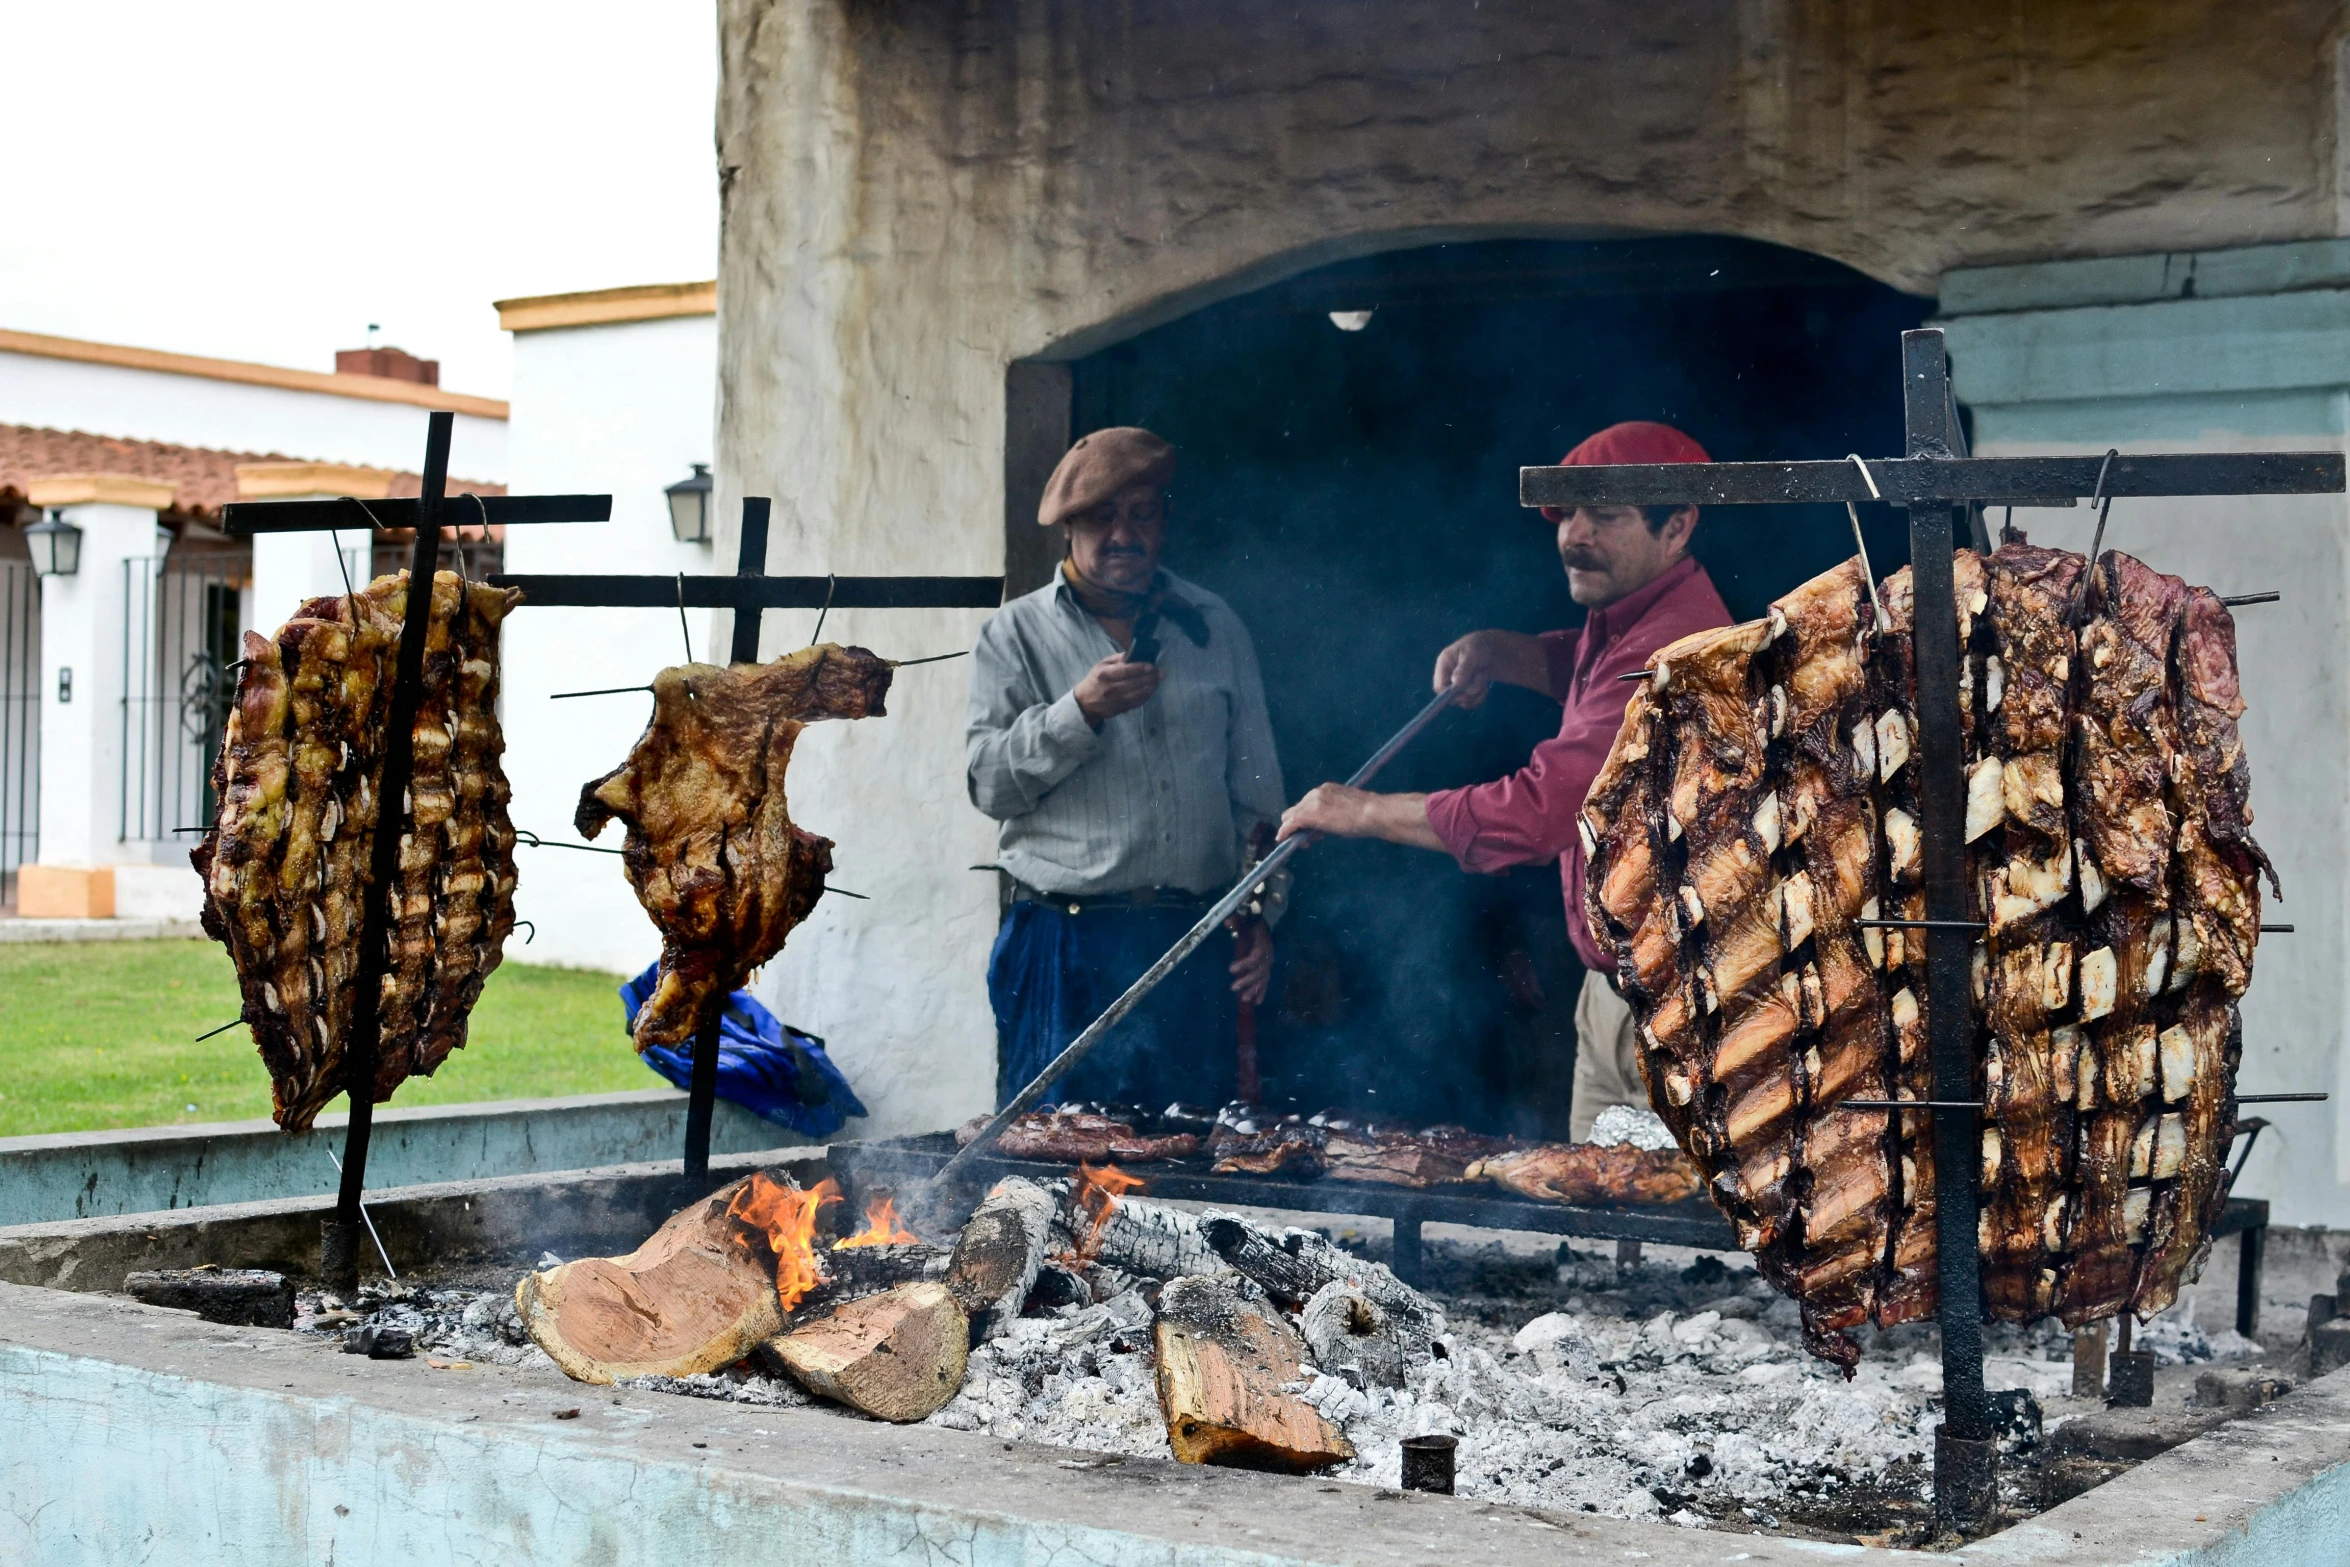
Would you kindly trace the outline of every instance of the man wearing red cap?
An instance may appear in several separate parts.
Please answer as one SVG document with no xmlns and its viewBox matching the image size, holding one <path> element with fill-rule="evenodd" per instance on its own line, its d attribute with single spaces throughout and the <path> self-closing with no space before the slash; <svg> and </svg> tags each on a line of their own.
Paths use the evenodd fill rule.
<svg viewBox="0 0 2350 1567">
<path fill-rule="evenodd" d="M 1571 1136 L 1584 1139 L 1599 1111 L 1613 1104 L 1645 1106 L 1632 1019 L 1585 924 L 1583 890 L 1586 860 L 1576 815 L 1616 736 L 1632 687 L 1618 677 L 1646 667 L 1654 652 L 1687 634 L 1731 623 L 1729 613 L 1704 568 L 1687 553 L 1699 516 L 1694 506 L 1547 508 L 1573 599 L 1589 611 L 1583 628 L 1533 636 L 1504 630 L 1475 631 L 1446 647 L 1435 662 L 1434 689 L 1461 688 L 1461 706 L 1478 706 L 1496 680 L 1553 696 L 1564 708 L 1559 735 L 1536 746 L 1525 768 L 1489 783 L 1428 794 L 1381 794 L 1325 782 L 1284 814 L 1280 836 L 1308 829 L 1340 836 L 1369 837 L 1451 853 L 1466 870 L 1481 873 L 1557 859 L 1564 883 L 1569 937 L 1588 969 L 1576 1013 L 1578 1044 L 1570 1118 Z M 1694 439 L 1665 424 L 1630 421 L 1601 430 L 1564 456 L 1562 465 L 1654 464 L 1711 460 Z"/>
</svg>

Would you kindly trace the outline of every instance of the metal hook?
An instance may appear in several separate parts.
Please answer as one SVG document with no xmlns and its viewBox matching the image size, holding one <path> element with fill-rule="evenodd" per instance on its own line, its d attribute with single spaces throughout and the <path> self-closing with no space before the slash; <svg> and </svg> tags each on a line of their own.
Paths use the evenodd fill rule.
<svg viewBox="0 0 2350 1567">
<path fill-rule="evenodd" d="M 1881 634 L 1890 629 L 1890 621 L 1879 595 L 1875 573 L 1868 557 L 1860 518 L 1855 503 L 1848 501 L 1846 506 L 1854 535 L 1857 552 L 1863 568 L 1864 580 L 1874 612 L 1876 629 Z M 1847 456 L 1858 468 L 1868 486 L 1873 500 L 1882 501 L 1881 491 L 1864 460 L 1855 452 Z"/>
<path fill-rule="evenodd" d="M 535 939 L 535 923 L 525 919 L 516 919 L 513 923 L 516 928 L 528 927 L 530 932 L 525 938 L 525 944 L 529 946 Z"/>
<path fill-rule="evenodd" d="M 2090 586 L 2100 553 L 2112 500 L 2104 491 L 2112 462 L 2118 455 L 2118 449 L 2109 449 L 2101 464 L 2090 504 L 2099 511 L 2082 578 L 2068 616 L 2068 622 L 2078 625 L 2085 607 Z"/>
<path fill-rule="evenodd" d="M 690 637 L 690 631 L 687 619 L 683 593 L 685 574 L 681 572 L 677 574 L 677 606 L 680 619 L 681 633 L 685 647 L 685 662 L 690 665 L 693 661 Z"/>
<path fill-rule="evenodd" d="M 814 646 L 820 641 L 823 625 L 828 615 L 837 585 L 837 576 L 828 573 L 827 582 L 827 594 L 811 637 L 810 646 Z"/>
</svg>

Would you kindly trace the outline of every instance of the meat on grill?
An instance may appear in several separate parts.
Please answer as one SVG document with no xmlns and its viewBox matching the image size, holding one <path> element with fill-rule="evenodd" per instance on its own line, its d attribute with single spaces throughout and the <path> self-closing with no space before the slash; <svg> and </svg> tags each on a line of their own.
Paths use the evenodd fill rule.
<svg viewBox="0 0 2350 1567">
<path fill-rule="evenodd" d="M 830 842 L 791 824 L 783 782 L 794 744 L 805 722 L 880 715 L 894 666 L 866 650 L 823 644 L 762 665 L 672 667 L 655 676 L 653 718 L 620 767 L 583 787 L 575 818 L 576 830 L 592 841 L 615 816 L 625 824 L 625 872 L 664 940 L 657 982 L 633 1026 L 638 1048 L 682 1043 L 715 1017 L 726 997 L 776 952 L 821 896 L 830 867 Z"/>
<path fill-rule="evenodd" d="M 2011 1321 L 2059 1313 L 2070 1323 L 2162 1308 L 2199 1266 L 2225 1183 L 2239 1033 L 2233 1005 L 2248 983 L 2266 861 L 2251 838 L 2232 627 L 2220 601 L 2123 555 L 2084 558 L 2018 542 L 1954 557 L 1968 915 L 1986 926 L 1970 955 L 1977 1080 L 1983 1103 L 1980 1228 L 1986 1310 Z M 1695 635 L 1658 653 L 1586 802 L 1587 919 L 1641 1025 L 1641 1063 L 1653 1102 L 1767 1276 L 1800 1301 L 1812 1350 L 1850 1365 L 1850 1329 L 1931 1315 L 1937 1291 L 1934 1149 L 1927 1113 L 1842 1110 L 1845 1098 L 1932 1098 L 1925 932 L 1860 926 L 1860 919 L 1924 917 L 1911 573 L 1884 583 L 1880 627 L 1855 560 L 1782 598 L 1764 620 Z"/>
<path fill-rule="evenodd" d="M 1200 1138 L 1190 1133 L 1155 1135 L 1139 1133 L 1133 1125 L 1096 1114 L 1046 1109 L 1017 1117 L 996 1140 L 990 1150 L 1008 1159 L 1075 1164 L 1108 1162 L 1139 1163 L 1187 1156 L 1200 1150 Z M 957 1146 L 970 1144 L 992 1117 L 981 1114 L 956 1129 Z"/>
<path fill-rule="evenodd" d="M 1697 1196 L 1704 1185 L 1694 1165 L 1676 1149 L 1646 1150 L 1629 1145 L 1562 1144 L 1550 1143 L 1498 1152 L 1471 1163 L 1465 1172 L 1468 1179 L 1489 1181 L 1515 1193 L 1536 1200 L 1569 1204 L 1654 1204 L 1678 1202 Z"/>
<path fill-rule="evenodd" d="M 1327 1173 L 1331 1179 L 1418 1188 L 1464 1181 L 1469 1168 L 1482 1158 L 1509 1147 L 1509 1140 L 1472 1133 L 1459 1126 L 1442 1125 L 1414 1131 L 1331 1130 L 1322 1151 Z"/>
<path fill-rule="evenodd" d="M 361 914 L 380 808 L 383 730 L 409 588 L 403 573 L 378 579 L 357 593 L 309 600 L 273 638 L 247 632 L 238 688 L 211 779 L 219 815 L 190 857 L 204 880 L 203 928 L 227 947 L 238 971 L 244 1014 L 273 1078 L 274 1117 L 285 1130 L 302 1130 L 345 1085 L 344 1055 L 356 1001 Z M 373 1102 L 384 1102 L 407 1076 L 432 1073 L 465 1040 L 468 1016 L 511 928 L 515 868 L 496 710 L 500 623 L 521 595 L 439 572 L 434 579 L 410 788 L 397 809 L 402 830 L 380 1014 Z"/>
</svg>

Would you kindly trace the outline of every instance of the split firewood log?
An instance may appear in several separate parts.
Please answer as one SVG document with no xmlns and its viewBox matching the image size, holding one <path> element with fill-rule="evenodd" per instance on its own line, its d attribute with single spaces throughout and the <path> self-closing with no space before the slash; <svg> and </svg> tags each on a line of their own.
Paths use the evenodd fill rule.
<svg viewBox="0 0 2350 1567">
<path fill-rule="evenodd" d="M 999 1337 L 1018 1316 L 1038 1276 L 1053 1230 L 1058 1203 L 1054 1192 L 1023 1177 L 1009 1177 L 997 1183 L 971 1213 L 953 1250 L 944 1281 L 985 1339 Z"/>
<path fill-rule="evenodd" d="M 761 1353 L 787 1371 L 810 1392 L 887 1421 L 905 1423 L 922 1420 L 956 1396 L 965 1378 L 970 1336 L 968 1319 L 951 1291 L 941 1282 L 923 1280 L 846 1303 L 828 1316 L 765 1342 Z"/>
<path fill-rule="evenodd" d="M 1425 1324 L 1415 1317 L 1387 1312 L 1362 1291 L 1344 1280 L 1334 1280 L 1315 1293 L 1300 1313 L 1301 1332 L 1318 1370 L 1348 1379 L 1358 1387 L 1403 1387 L 1408 1371 L 1430 1359 L 1430 1340 Z"/>
<path fill-rule="evenodd" d="M 1089 1255 L 1094 1259 L 1131 1273 L 1165 1279 L 1222 1272 L 1225 1263 L 1206 1242 L 1198 1217 L 1174 1208 L 1137 1199 L 1120 1199 L 1090 1241 Z"/>
<path fill-rule="evenodd" d="M 1329 1284 L 1342 1281 L 1352 1285 L 1390 1314 L 1418 1320 L 1431 1336 L 1443 1332 L 1443 1315 L 1433 1301 L 1397 1278 L 1387 1266 L 1352 1254 L 1312 1231 L 1292 1228 L 1276 1234 L 1236 1214 L 1210 1213 L 1199 1220 L 1203 1240 L 1220 1260 L 1256 1283 L 1283 1307 L 1297 1311 Z"/>
<path fill-rule="evenodd" d="M 687 1376 L 711 1371 L 740 1359 L 783 1326 L 770 1263 L 754 1243 L 755 1230 L 728 1215 L 729 1203 L 746 1182 L 738 1180 L 672 1216 L 643 1245 L 624 1257 L 581 1259 L 524 1276 L 516 1287 L 516 1307 L 531 1338 L 573 1379 L 605 1384 L 646 1375 Z"/>
<path fill-rule="evenodd" d="M 1307 1349 L 1294 1328 L 1264 1304 L 1247 1298 L 1236 1275 L 1179 1277 L 1161 1293 L 1156 1330 L 1157 1386 L 1173 1455 L 1182 1462 L 1298 1472 L 1314 1470 L 1350 1460 L 1355 1452 L 1341 1432 L 1308 1403 L 1282 1388 L 1301 1381 Z"/>
</svg>

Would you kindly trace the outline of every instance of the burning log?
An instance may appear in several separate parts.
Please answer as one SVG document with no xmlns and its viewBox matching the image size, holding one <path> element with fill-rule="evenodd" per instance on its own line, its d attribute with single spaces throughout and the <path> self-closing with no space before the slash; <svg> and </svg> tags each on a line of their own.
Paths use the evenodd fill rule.
<svg viewBox="0 0 2350 1567">
<path fill-rule="evenodd" d="M 1161 1294 L 1156 1332 L 1158 1392 L 1174 1456 L 1181 1462 L 1306 1472 L 1351 1460 L 1355 1451 L 1342 1434 L 1314 1408 L 1282 1388 L 1302 1380 L 1306 1345 L 1283 1318 L 1245 1297 L 1230 1278 L 1184 1277 L 1171 1282 Z"/>
<path fill-rule="evenodd" d="M 1443 1316 L 1432 1301 L 1401 1281 L 1385 1265 L 1355 1256 L 1315 1233 L 1293 1228 L 1277 1235 L 1237 1215 L 1218 1213 L 1205 1216 L 1198 1225 L 1203 1241 L 1214 1257 L 1262 1287 L 1279 1305 L 1298 1311 L 1334 1281 L 1348 1283 L 1389 1314 L 1423 1323 L 1429 1336 L 1442 1332 Z"/>
<path fill-rule="evenodd" d="M 1301 1331 L 1316 1366 L 1325 1373 L 1346 1378 L 1359 1388 L 1372 1386 L 1403 1387 L 1408 1370 L 1429 1360 L 1430 1341 L 1424 1320 L 1387 1312 L 1353 1284 L 1334 1280 L 1315 1293 L 1301 1311 Z"/>
<path fill-rule="evenodd" d="M 811 1320 L 843 1304 L 908 1283 L 945 1278 L 950 1255 L 947 1249 L 919 1242 L 853 1246 L 845 1242 L 823 1254 L 829 1279 L 806 1296 L 793 1317 Z"/>
<path fill-rule="evenodd" d="M 1019 1314 L 1036 1281 L 1052 1235 L 1057 1206 L 1055 1194 L 1027 1178 L 1009 1177 L 997 1183 L 973 1211 L 955 1245 L 945 1276 L 946 1285 L 986 1339 L 999 1337 Z"/>
<path fill-rule="evenodd" d="M 1142 1188 L 1145 1183 L 1112 1165 L 1098 1170 L 1085 1165 L 1071 1191 L 1072 1229 L 1079 1231 L 1078 1255 L 1132 1274 L 1164 1279 L 1221 1271 L 1222 1263 L 1207 1246 L 1195 1217 L 1179 1210 L 1126 1198 L 1124 1193 Z"/>
<path fill-rule="evenodd" d="M 623 1257 L 581 1259 L 523 1277 L 516 1287 L 516 1307 L 531 1338 L 572 1378 L 596 1384 L 649 1375 L 688 1376 L 735 1362 L 783 1327 L 775 1278 L 755 1250 L 755 1238 L 745 1219 L 770 1212 L 781 1192 L 798 1199 L 810 1234 L 822 1188 L 805 1194 L 760 1172 L 723 1188 L 671 1217 L 637 1250 Z M 790 1296 L 795 1306 L 805 1291 Z"/>
<path fill-rule="evenodd" d="M 954 1397 L 965 1377 L 970 1338 L 969 1321 L 953 1293 L 943 1283 L 923 1280 L 849 1302 L 826 1317 L 767 1342 L 761 1349 L 812 1393 L 889 1422 L 908 1423 L 926 1418 Z"/>
</svg>

